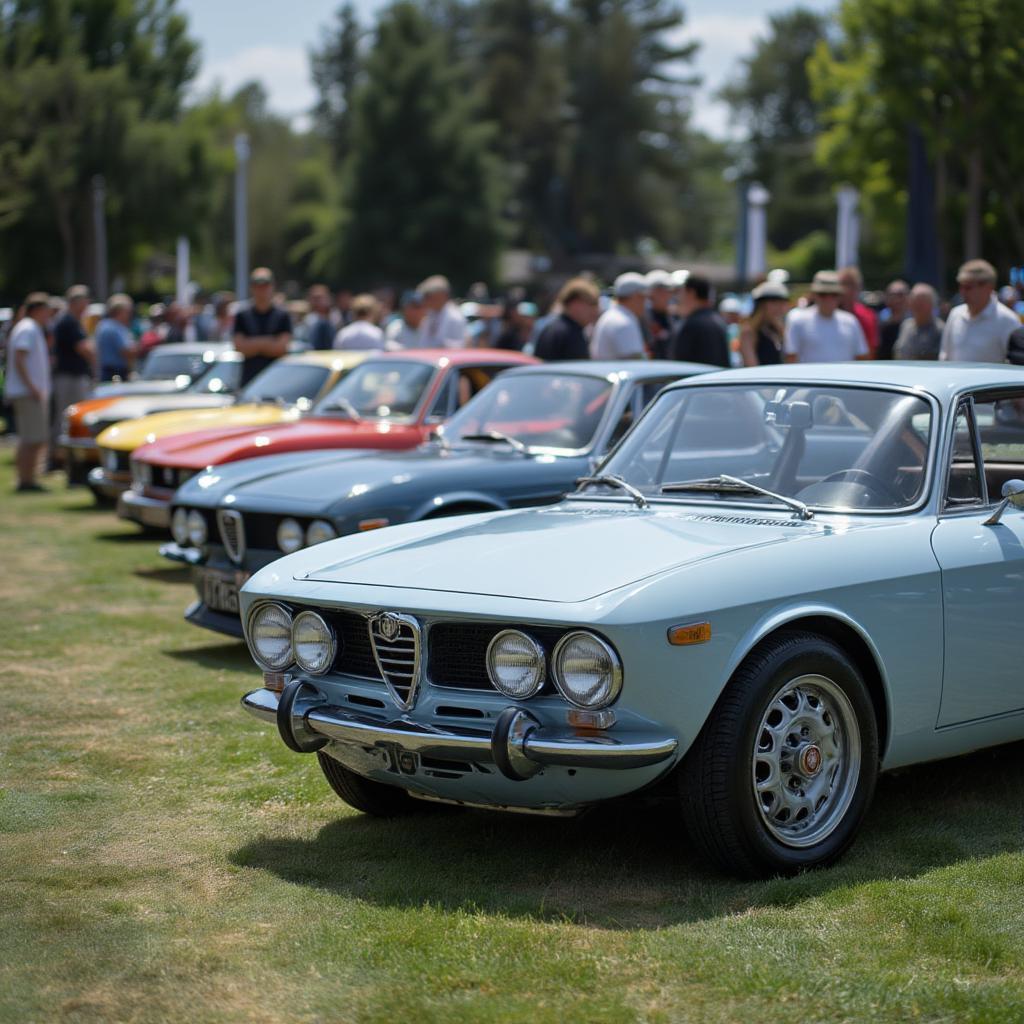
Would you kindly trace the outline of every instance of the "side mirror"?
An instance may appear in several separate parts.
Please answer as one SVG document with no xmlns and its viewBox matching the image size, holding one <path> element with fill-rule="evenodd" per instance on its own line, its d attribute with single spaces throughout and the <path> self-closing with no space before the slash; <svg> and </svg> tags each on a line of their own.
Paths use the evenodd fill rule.
<svg viewBox="0 0 1024 1024">
<path fill-rule="evenodd" d="M 993 526 L 998 524 L 1008 505 L 1012 504 L 1014 508 L 1024 510 L 1024 481 L 1016 478 L 1005 482 L 1001 490 L 1002 501 L 990 517 L 985 521 L 983 525 Z"/>
</svg>

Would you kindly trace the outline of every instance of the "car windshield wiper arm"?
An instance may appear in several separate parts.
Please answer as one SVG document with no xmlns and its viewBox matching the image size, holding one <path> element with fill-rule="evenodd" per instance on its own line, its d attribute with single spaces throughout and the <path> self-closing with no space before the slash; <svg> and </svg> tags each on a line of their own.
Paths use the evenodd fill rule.
<svg viewBox="0 0 1024 1024">
<path fill-rule="evenodd" d="M 480 433 L 464 434 L 460 436 L 459 440 L 478 441 L 485 441 L 506 443 L 513 447 L 515 450 L 524 454 L 528 454 L 529 450 L 528 446 L 518 439 L 505 434 L 499 431 L 494 430 Z"/>
<path fill-rule="evenodd" d="M 772 498 L 797 512 L 800 518 L 806 520 L 813 518 L 813 512 L 806 504 L 794 498 L 782 495 L 740 478 L 723 474 L 713 477 L 664 484 L 661 488 L 662 493 L 697 491 L 726 492 L 745 492 L 757 494 Z"/>
<path fill-rule="evenodd" d="M 649 507 L 649 502 L 641 491 L 618 476 L 610 475 L 599 475 L 579 478 L 574 482 L 580 487 L 590 485 L 603 485 L 621 489 L 627 493 L 637 507 L 643 509 Z"/>
<path fill-rule="evenodd" d="M 318 411 L 321 413 L 342 412 L 352 420 L 358 420 L 360 416 L 358 411 L 350 401 L 343 397 L 336 397 L 328 403 L 322 406 Z"/>
</svg>

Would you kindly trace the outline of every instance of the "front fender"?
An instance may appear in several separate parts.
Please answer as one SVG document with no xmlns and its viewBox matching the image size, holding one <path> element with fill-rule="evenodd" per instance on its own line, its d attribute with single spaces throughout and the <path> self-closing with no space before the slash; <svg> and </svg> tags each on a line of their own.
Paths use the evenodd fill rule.
<svg viewBox="0 0 1024 1024">
<path fill-rule="evenodd" d="M 509 506 L 507 502 L 492 494 L 474 491 L 460 491 L 435 496 L 421 503 L 409 516 L 408 522 L 417 521 L 451 508 L 468 505 L 477 506 L 474 510 L 482 512 L 507 510 Z"/>
</svg>

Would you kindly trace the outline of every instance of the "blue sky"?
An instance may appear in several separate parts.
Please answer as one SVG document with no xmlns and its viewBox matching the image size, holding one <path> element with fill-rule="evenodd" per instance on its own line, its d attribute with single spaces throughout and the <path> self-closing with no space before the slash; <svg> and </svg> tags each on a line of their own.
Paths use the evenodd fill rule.
<svg viewBox="0 0 1024 1024">
<path fill-rule="evenodd" d="M 243 8 L 236 0 L 179 0 L 179 7 L 188 14 L 192 33 L 201 43 L 203 60 L 198 84 L 201 89 L 219 81 L 227 91 L 255 78 L 265 83 L 273 110 L 298 117 L 311 105 L 313 93 L 309 79 L 307 52 L 332 21 L 340 0 L 247 0 Z M 728 76 L 739 58 L 750 52 L 755 37 L 762 34 L 769 15 L 798 5 L 824 11 L 835 8 L 835 0 L 692 0 L 684 5 L 688 17 L 685 37 L 702 42 L 696 69 L 706 82 L 696 110 L 697 123 L 715 136 L 728 132 L 726 111 L 709 97 Z M 370 22 L 383 0 L 355 0 L 365 21 Z"/>
</svg>

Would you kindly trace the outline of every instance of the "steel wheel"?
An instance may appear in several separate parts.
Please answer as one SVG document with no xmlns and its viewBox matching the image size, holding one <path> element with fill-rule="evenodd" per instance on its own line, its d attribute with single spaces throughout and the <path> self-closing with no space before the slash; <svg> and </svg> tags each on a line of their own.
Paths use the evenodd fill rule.
<svg viewBox="0 0 1024 1024">
<path fill-rule="evenodd" d="M 757 731 L 752 764 L 752 780 L 756 801 L 764 825 L 779 842 L 796 849 L 811 846 L 825 839 L 841 822 L 852 801 L 860 771 L 861 752 L 860 735 L 855 712 L 847 696 L 832 680 L 820 675 L 802 675 L 783 685 L 769 703 Z"/>
</svg>

